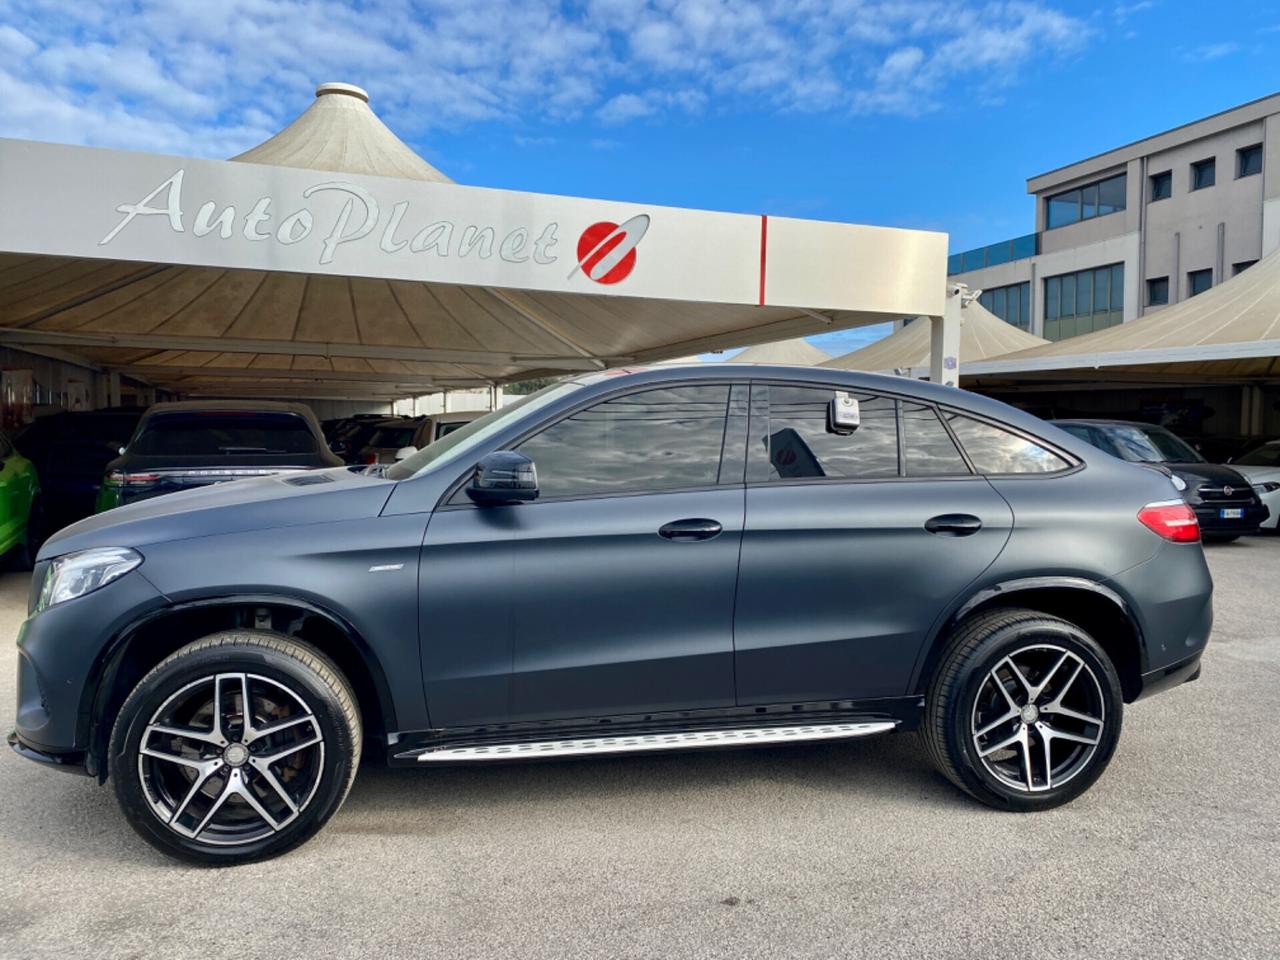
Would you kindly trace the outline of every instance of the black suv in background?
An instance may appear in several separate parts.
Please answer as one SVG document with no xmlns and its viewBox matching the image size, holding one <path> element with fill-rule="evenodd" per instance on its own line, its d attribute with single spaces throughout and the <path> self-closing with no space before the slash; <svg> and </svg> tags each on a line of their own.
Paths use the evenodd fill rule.
<svg viewBox="0 0 1280 960">
<path fill-rule="evenodd" d="M 247 480 L 137 503 L 80 522 L 45 543 L 33 574 L 29 618 L 20 630 L 15 750 L 31 759 L 109 779 L 132 827 L 162 851 L 194 862 L 235 863 L 277 855 L 313 836 L 345 800 L 365 744 L 393 765 L 421 766 L 844 739 L 917 728 L 941 773 L 981 802 L 1006 810 L 1044 810 L 1074 799 L 1100 777 L 1116 750 L 1126 703 L 1196 677 L 1212 623 L 1211 584 L 1194 515 L 1164 474 L 1111 457 L 1049 424 L 982 396 L 899 378 L 813 368 L 718 364 L 605 373 L 560 382 L 469 423 L 381 473 L 341 469 Z"/>
<path fill-rule="evenodd" d="M 62 412 L 40 417 L 15 436 L 13 445 L 35 465 L 41 485 L 47 530 L 55 530 L 94 513 L 107 465 L 116 458 L 135 430 L 144 410 L 115 408 L 101 411 Z"/>
<path fill-rule="evenodd" d="M 1074 419 L 1053 421 L 1059 428 L 1118 458 L 1132 462 L 1160 466 L 1177 479 L 1178 489 L 1195 512 L 1205 541 L 1230 542 L 1245 534 L 1256 533 L 1269 515 L 1269 508 L 1262 503 L 1249 480 L 1232 467 L 1208 463 L 1193 447 L 1164 427 L 1140 422 Z"/>
<path fill-rule="evenodd" d="M 222 401 L 192 401 L 155 404 L 147 410 L 126 448 L 108 464 L 97 503 L 98 512 L 164 494 L 242 478 L 344 465 L 342 460 L 330 451 L 311 408 L 297 403 Z"/>
</svg>

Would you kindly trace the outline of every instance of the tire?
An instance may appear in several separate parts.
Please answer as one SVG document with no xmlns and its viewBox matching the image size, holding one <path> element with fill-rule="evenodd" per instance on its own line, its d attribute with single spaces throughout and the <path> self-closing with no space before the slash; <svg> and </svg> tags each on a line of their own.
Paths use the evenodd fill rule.
<svg viewBox="0 0 1280 960">
<path fill-rule="evenodd" d="M 163 853 L 191 863 L 231 865 L 268 859 L 294 849 L 315 834 L 342 805 L 354 780 L 363 741 L 357 701 L 337 667 L 315 648 L 281 635 L 255 630 L 234 630 L 209 635 L 176 651 L 142 678 L 123 704 L 111 733 L 109 771 L 121 809 L 134 830 Z M 253 706 L 247 728 L 242 705 L 247 699 Z M 221 722 L 213 723 L 215 703 Z"/>
<path fill-rule="evenodd" d="M 1086 632 L 1065 620 L 1027 609 L 1002 609 L 976 615 L 959 626 L 942 658 L 928 691 L 922 738 L 937 767 L 952 782 L 983 803 L 1002 810 L 1029 811 L 1048 809 L 1070 802 L 1096 782 L 1113 756 L 1123 720 L 1123 697 L 1118 675 L 1108 656 Z"/>
</svg>

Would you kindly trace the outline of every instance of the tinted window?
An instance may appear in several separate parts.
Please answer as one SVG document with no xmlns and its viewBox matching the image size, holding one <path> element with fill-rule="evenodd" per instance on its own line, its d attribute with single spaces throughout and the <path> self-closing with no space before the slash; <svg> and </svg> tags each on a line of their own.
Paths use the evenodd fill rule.
<svg viewBox="0 0 1280 960">
<path fill-rule="evenodd" d="M 1147 281 L 1148 293 L 1148 305 L 1160 305 L 1169 303 L 1169 290 L 1168 277 L 1151 278 Z"/>
<path fill-rule="evenodd" d="M 444 422 L 436 424 L 435 439 L 439 439 L 457 430 L 470 421 L 453 421 L 451 422 Z"/>
<path fill-rule="evenodd" d="M 1270 442 L 1254 449 L 1234 462 L 1242 465 L 1253 466 L 1280 467 L 1280 443 Z"/>
<path fill-rule="evenodd" d="M 145 419 L 140 435 L 130 444 L 130 453 L 148 455 L 164 454 L 168 455 L 229 456 L 240 454 L 307 454 L 316 452 L 317 445 L 308 423 L 302 418 L 292 414 L 220 412 L 203 412 L 159 414 Z"/>
<path fill-rule="evenodd" d="M 923 405 L 904 402 L 902 406 L 902 418 L 905 470 L 907 476 L 917 477 L 967 475 L 971 472 L 933 408 Z"/>
<path fill-rule="evenodd" d="M 1150 200 L 1155 201 L 1169 198 L 1172 194 L 1172 171 L 1166 171 L 1150 176 Z"/>
<path fill-rule="evenodd" d="M 984 474 L 1028 474 L 1052 472 L 1066 468 L 1070 465 L 1061 457 L 1042 446 L 1020 436 L 989 424 L 954 413 L 946 413 L 947 419 L 976 468 Z"/>
<path fill-rule="evenodd" d="M 1245 177 L 1262 173 L 1263 152 L 1262 145 L 1260 144 L 1237 150 L 1237 177 Z"/>
<path fill-rule="evenodd" d="M 518 449 L 535 462 L 541 497 L 583 496 L 693 487 L 717 483 L 729 392 L 729 385 L 675 387 L 630 394 L 588 408 L 558 422 L 525 442 Z"/>
<path fill-rule="evenodd" d="M 382 427 L 375 430 L 367 446 L 381 448 L 394 448 L 398 449 L 413 444 L 415 434 L 417 430 L 417 425 L 405 427 Z"/>
<path fill-rule="evenodd" d="M 1212 287 L 1212 269 L 1204 269 L 1202 270 L 1192 271 L 1188 273 L 1188 296 L 1195 296 L 1208 290 Z"/>
<path fill-rule="evenodd" d="M 1216 158 L 1211 158 L 1191 164 L 1191 189 L 1196 190 L 1214 186 L 1216 179 Z"/>
<path fill-rule="evenodd" d="M 1168 430 L 1152 425 L 1111 424 L 1105 427 L 1105 431 L 1124 459 L 1139 462 L 1203 462 L 1203 458 L 1190 446 Z"/>
<path fill-rule="evenodd" d="M 836 392 L 834 388 L 791 387 L 774 385 L 769 388 L 769 419 L 766 431 L 753 424 L 751 456 L 766 467 L 761 471 L 752 471 L 753 479 L 796 479 L 819 478 L 868 479 L 895 477 L 899 475 L 896 411 L 894 401 L 854 393 L 860 407 L 860 426 L 853 433 L 839 434 L 828 431 L 828 407 Z"/>
</svg>

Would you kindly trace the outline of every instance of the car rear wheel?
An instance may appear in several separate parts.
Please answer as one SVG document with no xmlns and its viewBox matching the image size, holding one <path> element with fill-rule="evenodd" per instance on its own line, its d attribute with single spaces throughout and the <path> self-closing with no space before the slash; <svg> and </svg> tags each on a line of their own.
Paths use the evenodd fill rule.
<svg viewBox="0 0 1280 960">
<path fill-rule="evenodd" d="M 284 636 L 258 631 L 227 631 L 184 646 L 149 672 L 127 698 L 114 725 L 110 749 L 110 773 L 121 808 L 135 831 L 162 852 L 193 863 L 230 864 L 262 860 L 289 851 L 316 833 L 341 805 L 354 779 L 363 736 L 355 699 L 338 669 L 317 650 Z"/>
<path fill-rule="evenodd" d="M 1050 808 L 1069 802 L 1089 788 L 1106 769 L 1119 739 L 1124 702 L 1116 669 L 1096 641 L 1073 623 L 1030 610 L 1000 610 L 978 615 L 962 625 L 947 650 L 929 691 L 922 736 L 937 766 L 951 780 L 980 801 L 997 808 L 1024 811 Z"/>
</svg>

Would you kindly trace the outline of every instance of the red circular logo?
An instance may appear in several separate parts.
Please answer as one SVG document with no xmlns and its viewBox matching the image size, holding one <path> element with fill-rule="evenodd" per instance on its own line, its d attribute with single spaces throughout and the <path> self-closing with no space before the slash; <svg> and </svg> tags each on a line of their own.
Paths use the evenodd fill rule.
<svg viewBox="0 0 1280 960">
<path fill-rule="evenodd" d="M 634 221 L 622 226 L 612 222 L 604 221 L 590 225 L 581 235 L 577 244 L 578 267 L 592 280 L 602 284 L 615 284 L 625 279 L 635 267 L 637 256 L 635 248 L 644 230 L 627 229 Z M 617 250 L 623 244 L 627 245 L 625 252 Z"/>
</svg>

